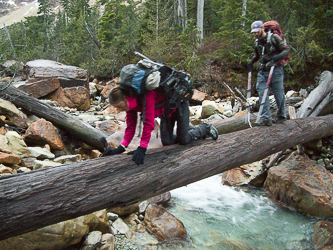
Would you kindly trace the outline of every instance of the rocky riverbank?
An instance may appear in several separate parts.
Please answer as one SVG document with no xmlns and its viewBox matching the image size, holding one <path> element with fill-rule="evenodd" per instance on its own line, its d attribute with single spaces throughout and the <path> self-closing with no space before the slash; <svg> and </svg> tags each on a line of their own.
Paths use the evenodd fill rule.
<svg viewBox="0 0 333 250">
<path fill-rule="evenodd" d="M 173 205 L 169 192 L 132 206 L 110 210 L 106 209 L 72 220 L 55 224 L 23 235 L 0 241 L 0 249 L 158 249 L 159 242 L 186 238 L 187 233 L 183 224 L 162 206 Z M 223 174 L 222 183 L 226 185 L 247 185 L 263 187 L 270 193 L 272 199 L 282 202 L 287 207 L 292 207 L 302 214 L 331 219 L 333 211 L 331 183 L 333 182 L 333 177 L 330 172 L 333 168 L 333 136 L 304 144 L 304 155 L 297 155 L 297 147 L 286 150 L 261 161 L 236 168 Z M 106 134 L 108 144 L 114 146 L 119 144 L 125 129 L 124 112 L 118 113 L 108 105 L 107 97 L 111 88 L 117 84 L 117 79 L 113 79 L 108 82 L 101 82 L 95 79 L 91 81 L 86 72 L 76 67 L 62 65 L 55 62 L 37 60 L 27 63 L 22 69 L 22 75 L 18 78 L 3 77 L 0 81 L 9 83 L 55 109 L 71 116 Z M 12 97 L 2 95 L 0 101 L 0 176 L 17 174 L 98 158 L 102 152 L 64 130 L 56 127 L 50 122 L 27 111 L 22 107 L 16 107 L 12 101 Z M 218 95 L 211 96 L 196 90 L 192 102 L 200 105 L 191 106 L 191 123 L 197 125 L 203 120 L 211 122 L 245 114 L 242 110 L 242 100 L 238 98 L 223 99 Z M 330 234 L 330 223 L 319 222 L 316 226 L 314 240 L 316 250 L 322 246 L 330 246 L 329 240 L 321 236 L 323 233 Z M 288 92 L 287 97 L 297 96 L 303 100 L 294 107 L 299 107 L 308 94 L 303 90 L 299 92 Z M 149 147 L 154 148 L 161 147 L 160 139 L 153 135 Z M 257 98 L 253 97 L 250 102 L 254 111 Z M 128 150 L 138 147 L 135 139 Z M 159 125 L 157 120 L 155 133 L 159 134 Z"/>
</svg>

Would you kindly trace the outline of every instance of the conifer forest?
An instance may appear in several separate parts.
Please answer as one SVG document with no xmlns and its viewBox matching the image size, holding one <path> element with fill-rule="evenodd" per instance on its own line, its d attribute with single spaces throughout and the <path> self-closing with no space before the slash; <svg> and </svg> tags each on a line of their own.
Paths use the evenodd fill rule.
<svg viewBox="0 0 333 250">
<path fill-rule="evenodd" d="M 144 1 L 122 0 L 100 0 L 93 5 L 89 4 L 88 0 L 61 0 L 57 3 L 53 0 L 44 0 L 39 3 L 39 15 L 28 17 L 22 22 L 15 23 L 0 30 L 0 64 L 10 59 L 25 62 L 36 59 L 48 59 L 69 65 L 78 66 L 86 70 L 95 77 L 101 79 L 108 79 L 118 76 L 120 69 L 125 65 L 142 59 L 133 53 L 137 50 L 152 60 L 189 72 L 195 85 L 205 86 L 208 93 L 211 85 L 218 84 L 222 81 L 233 86 L 245 87 L 247 83 L 247 64 L 254 55 L 255 38 L 251 32 L 251 23 L 256 20 L 275 20 L 279 22 L 290 50 L 289 66 L 285 66 L 285 87 L 296 90 L 314 84 L 319 75 L 325 70 L 333 70 L 333 1 L 329 0 L 255 0 L 148 0 Z M 56 5 L 61 5 L 55 13 L 54 9 Z"/>
</svg>

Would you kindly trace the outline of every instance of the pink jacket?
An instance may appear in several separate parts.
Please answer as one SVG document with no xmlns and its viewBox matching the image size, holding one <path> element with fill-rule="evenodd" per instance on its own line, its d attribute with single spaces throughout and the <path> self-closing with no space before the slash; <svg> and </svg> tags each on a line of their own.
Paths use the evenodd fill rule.
<svg viewBox="0 0 333 250">
<path fill-rule="evenodd" d="M 155 123 L 154 119 L 164 114 L 165 105 L 160 108 L 155 110 L 155 104 L 165 101 L 165 96 L 161 92 L 153 90 L 154 91 L 149 91 L 146 95 L 146 102 L 145 121 L 143 125 L 143 129 L 140 144 L 141 147 L 147 148 L 151 137 L 151 133 L 154 129 Z M 138 113 L 143 111 L 142 105 L 138 104 L 136 97 L 127 97 L 127 103 L 130 109 L 129 111 L 126 111 L 126 120 L 127 126 L 125 130 L 125 134 L 121 144 L 127 147 L 129 145 L 135 134 L 136 127 L 138 115 Z"/>
</svg>

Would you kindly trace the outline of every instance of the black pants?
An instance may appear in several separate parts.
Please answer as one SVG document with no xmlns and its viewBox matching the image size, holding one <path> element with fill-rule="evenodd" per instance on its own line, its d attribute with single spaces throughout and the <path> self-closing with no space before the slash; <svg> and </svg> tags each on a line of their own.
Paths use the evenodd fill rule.
<svg viewBox="0 0 333 250">
<path fill-rule="evenodd" d="M 188 132 L 189 130 L 189 120 L 190 114 L 189 107 L 189 103 L 190 102 L 186 101 L 185 102 L 181 102 L 179 106 L 176 111 L 176 112 L 173 113 L 169 119 L 169 126 L 168 123 L 168 119 L 165 117 L 161 117 L 160 131 L 162 144 L 163 146 L 170 145 L 177 143 L 184 145 L 189 144 L 192 140 L 192 138 Z M 174 137 L 173 132 L 175 124 L 176 120 L 177 122 L 177 135 L 178 136 Z"/>
</svg>

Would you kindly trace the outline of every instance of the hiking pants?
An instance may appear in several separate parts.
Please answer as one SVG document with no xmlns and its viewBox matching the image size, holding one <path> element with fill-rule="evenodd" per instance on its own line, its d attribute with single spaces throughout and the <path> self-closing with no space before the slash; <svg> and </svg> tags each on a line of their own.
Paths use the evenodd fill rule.
<svg viewBox="0 0 333 250">
<path fill-rule="evenodd" d="M 170 145 L 177 143 L 184 145 L 189 144 L 192 140 L 192 138 L 188 132 L 189 130 L 189 119 L 190 115 L 189 106 L 189 102 L 187 101 L 183 101 L 185 102 L 181 102 L 179 107 L 177 108 L 176 112 L 172 113 L 171 117 L 169 119 L 169 126 L 168 123 L 168 119 L 165 117 L 161 117 L 160 131 L 162 144 L 163 146 Z M 177 122 L 177 131 L 176 136 L 173 135 L 174 125 L 175 127 L 175 122 Z"/>
<path fill-rule="evenodd" d="M 278 108 L 277 115 L 278 116 L 286 118 L 285 101 L 285 95 L 283 82 L 284 76 L 283 66 L 276 66 L 273 73 L 269 87 L 270 87 L 274 95 L 275 100 Z M 269 74 L 269 71 L 265 71 L 261 69 L 258 74 L 257 84 L 256 86 L 259 96 L 259 103 L 261 104 L 263 96 L 266 86 Z M 265 120 L 272 120 L 270 108 L 269 94 L 268 92 L 265 102 L 263 106 L 261 115 L 260 120 L 264 121 Z"/>
</svg>

